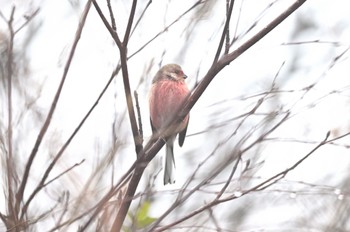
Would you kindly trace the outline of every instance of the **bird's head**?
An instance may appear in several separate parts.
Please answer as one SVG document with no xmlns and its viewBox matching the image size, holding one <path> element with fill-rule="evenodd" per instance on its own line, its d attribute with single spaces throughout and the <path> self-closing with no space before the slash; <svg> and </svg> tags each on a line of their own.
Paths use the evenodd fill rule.
<svg viewBox="0 0 350 232">
<path fill-rule="evenodd" d="M 155 82 L 162 79 L 167 79 L 175 81 L 184 81 L 187 77 L 184 73 L 182 69 L 179 65 L 175 64 L 166 64 L 168 65 L 164 65 L 157 73 L 153 81 L 154 82 Z"/>
</svg>

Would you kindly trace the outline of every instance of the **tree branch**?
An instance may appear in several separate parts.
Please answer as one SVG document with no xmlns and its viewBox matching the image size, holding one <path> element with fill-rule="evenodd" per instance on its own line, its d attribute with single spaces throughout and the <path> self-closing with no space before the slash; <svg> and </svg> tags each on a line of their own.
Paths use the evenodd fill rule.
<svg viewBox="0 0 350 232">
<path fill-rule="evenodd" d="M 8 203 L 8 208 L 10 216 L 15 224 L 18 223 L 18 211 L 15 205 L 14 194 L 16 190 L 14 185 L 16 178 L 14 166 L 13 148 L 13 144 L 12 111 L 12 88 L 13 66 L 13 47 L 15 32 L 14 34 L 13 24 L 15 9 L 13 6 L 10 17 L 7 23 L 10 35 L 7 51 L 7 73 L 6 71 L 7 77 L 7 85 L 8 89 L 7 93 L 8 115 L 8 122 L 7 129 L 8 131 L 7 136 L 8 150 L 8 154 L 6 158 L 7 174 L 8 196 L 7 205 Z"/>
<path fill-rule="evenodd" d="M 217 51 L 213 62 L 213 65 L 216 64 L 220 56 L 225 39 L 228 34 L 229 30 L 230 21 L 233 9 L 234 3 L 236 1 L 232 0 L 231 1 L 229 7 L 228 9 L 227 7 L 226 17 L 226 21 L 223 29 L 222 34 Z M 226 55 L 226 52 L 225 53 Z"/>
<path fill-rule="evenodd" d="M 131 6 L 131 11 L 130 13 L 128 22 L 123 41 L 124 46 L 126 47 L 129 41 L 130 34 L 133 22 L 135 16 L 135 12 L 137 3 L 137 0 L 133 0 L 132 7 Z"/>
</svg>

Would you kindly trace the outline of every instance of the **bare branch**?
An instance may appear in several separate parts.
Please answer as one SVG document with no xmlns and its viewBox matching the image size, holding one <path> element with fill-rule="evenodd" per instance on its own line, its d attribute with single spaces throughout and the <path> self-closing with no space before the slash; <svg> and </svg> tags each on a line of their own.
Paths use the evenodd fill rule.
<svg viewBox="0 0 350 232">
<path fill-rule="evenodd" d="M 10 214 L 10 218 L 16 225 L 18 222 L 18 216 L 15 204 L 14 194 L 16 190 L 14 185 L 16 181 L 16 173 L 14 164 L 13 149 L 13 129 L 12 120 L 13 116 L 12 107 L 12 87 L 13 69 L 12 64 L 13 66 L 13 50 L 14 36 L 15 36 L 13 27 L 13 23 L 15 11 L 15 7 L 13 5 L 11 12 L 10 17 L 7 23 L 10 35 L 8 43 L 7 54 L 8 57 L 6 67 L 7 65 L 7 83 L 8 91 L 7 89 L 8 119 L 7 131 L 8 130 L 7 136 L 8 150 L 8 154 L 6 158 L 7 174 L 8 196 L 9 198 L 7 202 L 7 206 Z"/>
<path fill-rule="evenodd" d="M 69 172 L 74 168 L 81 165 L 85 160 L 84 158 L 83 160 L 82 160 L 78 163 L 76 163 L 70 167 L 66 170 L 61 173 L 52 179 L 47 182 L 48 183 L 43 184 L 41 188 L 44 188 L 45 187 L 54 181 L 58 179 L 62 176 Z"/>
<path fill-rule="evenodd" d="M 114 31 L 116 31 L 116 24 L 113 11 L 112 8 L 110 0 L 107 0 L 107 4 L 110 15 L 111 21 L 111 26 Z"/>
<path fill-rule="evenodd" d="M 133 1 L 130 14 L 129 13 L 129 18 L 125 33 L 123 41 L 123 45 L 126 47 L 129 41 L 130 34 L 133 22 L 135 16 L 135 12 L 137 3 L 137 0 L 133 0 Z"/>
<path fill-rule="evenodd" d="M 153 0 L 149 0 L 146 6 L 142 12 L 140 16 L 136 22 L 135 25 L 132 30 L 130 34 L 130 36 L 133 34 L 140 22 L 149 6 L 151 5 L 152 1 Z"/>
<path fill-rule="evenodd" d="M 229 27 L 232 13 L 235 0 L 231 0 L 229 7 L 227 9 L 226 15 L 226 19 L 222 34 L 218 47 L 213 63 L 213 65 L 216 64 L 220 56 L 225 39 L 225 38 L 229 37 L 228 32 L 229 34 Z M 228 48 L 230 47 L 226 47 L 227 51 L 228 53 Z M 225 49 L 225 53 L 226 55 L 226 51 Z M 226 0 L 228 1 L 230 0 Z"/>
<path fill-rule="evenodd" d="M 226 34 L 225 38 L 226 40 L 225 45 L 225 49 L 224 54 L 228 54 L 229 53 L 230 43 L 230 28 L 229 23 L 226 29 L 225 36 Z M 226 17 L 228 20 L 231 16 L 233 8 L 232 8 L 230 12 L 230 0 L 226 0 Z M 233 2 L 234 4 L 234 0 L 231 0 L 231 4 Z"/>
<path fill-rule="evenodd" d="M 143 142 L 143 131 L 142 120 L 140 107 L 138 99 L 138 95 L 137 91 L 134 91 L 134 95 L 135 99 L 137 112 L 138 116 L 139 134 L 141 141 L 142 144 Z"/>
<path fill-rule="evenodd" d="M 97 2 L 95 1 L 97 0 L 93 0 L 93 4 L 96 10 L 104 24 L 107 29 L 110 33 L 112 37 L 115 41 L 118 47 L 121 47 L 122 45 L 122 43 L 116 31 L 112 28 L 108 22 L 108 21 L 104 15 Z"/>
<path fill-rule="evenodd" d="M 26 26 L 39 12 L 40 10 L 40 8 L 38 8 L 30 15 L 25 17 L 26 19 L 26 20 L 19 28 L 15 30 L 14 34 L 16 34 Z"/>
</svg>

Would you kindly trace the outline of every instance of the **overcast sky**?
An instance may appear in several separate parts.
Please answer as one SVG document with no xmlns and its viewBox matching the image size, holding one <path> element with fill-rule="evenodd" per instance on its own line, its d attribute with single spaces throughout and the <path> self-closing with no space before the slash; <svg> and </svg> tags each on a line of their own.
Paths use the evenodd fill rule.
<svg viewBox="0 0 350 232">
<path fill-rule="evenodd" d="M 243 157 L 244 161 L 251 159 L 262 164 L 256 171 L 255 178 L 266 178 L 289 167 L 324 139 L 329 130 L 332 138 L 349 132 L 350 100 L 350 64 L 348 51 L 350 44 L 349 15 L 350 3 L 346 0 L 310 0 L 267 36 L 219 73 L 192 110 L 187 137 L 183 148 L 175 147 L 177 174 L 177 184 L 163 187 L 161 173 L 155 182 L 158 190 L 179 189 L 198 165 L 237 125 L 228 123 L 216 129 L 208 129 L 242 114 L 252 108 L 260 97 L 253 97 L 270 90 L 272 84 L 284 92 L 268 99 L 258 113 L 263 115 L 277 108 L 291 111 L 292 117 L 270 136 L 277 139 L 265 146 L 259 147 L 258 153 Z M 22 48 L 27 32 L 35 31 L 25 54 L 29 71 L 20 83 L 31 97 L 41 94 L 35 105 L 39 116 L 32 112 L 24 114 L 23 121 L 18 124 L 15 134 L 19 147 L 17 151 L 21 161 L 31 150 L 42 122 L 47 113 L 61 77 L 85 1 L 81 1 L 76 8 L 68 1 L 12 1 L 0 0 L 0 12 L 8 18 L 12 4 L 16 6 L 15 25 L 21 25 L 23 14 L 27 15 L 40 7 L 39 15 L 16 37 L 14 50 Z M 110 77 L 119 60 L 118 50 L 95 10 L 91 8 L 60 99 L 49 130 L 34 165 L 36 169 L 31 180 L 34 184 L 47 164 L 48 157 L 54 155 L 71 134 L 93 103 Z M 191 88 L 203 77 L 210 66 L 217 47 L 225 17 L 225 1 L 217 1 L 211 10 L 202 15 L 200 19 L 189 13 L 137 55 L 129 60 L 129 67 L 131 88 L 138 91 L 142 116 L 145 141 L 151 134 L 148 112 L 148 91 L 153 77 L 161 64 L 178 63 L 189 77 L 187 82 Z M 52 177 L 85 158 L 85 163 L 73 171 L 67 188 L 79 193 L 81 185 L 89 176 L 84 174 L 94 169 L 96 160 L 100 159 L 111 146 L 112 127 L 120 131 L 121 149 L 116 162 L 120 165 L 115 172 L 116 178 L 129 168 L 135 157 L 129 122 L 127 116 L 121 74 L 119 74 L 83 127 L 68 148 Z M 349 173 L 349 152 L 343 144 L 349 144 L 350 140 L 346 137 L 333 145 L 323 147 L 286 177 L 287 181 L 295 181 L 332 186 L 335 199 L 342 193 L 342 182 Z M 231 51 L 274 17 L 292 1 L 281 0 L 269 7 L 271 0 L 257 1 L 237 1 L 232 21 L 231 35 L 237 34 L 238 38 Z M 153 1 L 140 24 L 131 37 L 128 52 L 133 53 L 191 6 L 196 1 Z M 307 203 L 297 203 L 302 205 L 290 205 L 285 215 L 279 213 L 282 209 L 268 205 L 268 210 L 275 216 L 259 217 L 259 209 L 251 217 L 255 224 L 251 225 L 249 220 L 240 228 L 246 230 L 279 225 L 291 217 L 297 217 Z M 118 1 L 113 4 L 119 34 L 124 31 L 130 6 L 128 1 Z M 163 149 L 145 174 L 161 170 Z M 250 119 L 240 131 L 242 136 L 259 123 L 260 117 Z M 15 96 L 14 112 L 17 119 L 23 110 L 25 103 Z M 154 216 L 170 205 L 166 198 L 155 203 Z M 148 1 L 140 1 L 137 12 L 138 17 Z M 7 33 L 6 24 L 0 19 L 0 33 Z M 257 24 L 250 33 L 245 33 L 257 20 Z M 0 200 L 0 211 L 5 212 L 4 203 Z M 296 196 L 287 194 L 285 198 L 295 198 Z M 309 92 L 304 89 L 313 84 Z M 5 103 L 1 102 L 1 108 L 5 110 Z M 104 1 L 100 1 L 101 7 L 105 8 Z M 322 222 L 324 215 L 317 218 Z M 226 143 L 227 148 L 234 146 Z M 238 138 L 229 141 L 238 142 Z"/>
</svg>

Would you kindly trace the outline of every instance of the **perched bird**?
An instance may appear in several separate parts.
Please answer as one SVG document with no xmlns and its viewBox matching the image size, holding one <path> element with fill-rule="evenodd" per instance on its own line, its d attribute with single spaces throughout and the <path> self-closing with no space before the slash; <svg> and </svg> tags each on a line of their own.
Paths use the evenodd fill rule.
<svg viewBox="0 0 350 232">
<path fill-rule="evenodd" d="M 153 133 L 167 129 L 169 125 L 179 111 L 184 102 L 190 94 L 190 92 L 185 82 L 186 76 L 179 65 L 175 64 L 167 64 L 160 69 L 156 74 L 152 82 L 152 86 L 150 92 L 149 102 L 150 112 L 150 120 Z M 174 144 L 177 134 L 179 134 L 179 145 L 182 146 L 184 142 L 186 134 L 189 119 L 189 115 L 187 115 L 182 121 L 175 123 L 169 133 L 164 135 L 164 139 L 166 140 L 166 153 L 164 175 L 164 185 L 169 183 L 171 184 L 175 182 L 174 173 L 175 163 L 173 149 Z"/>
</svg>

